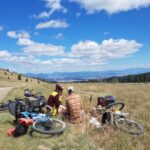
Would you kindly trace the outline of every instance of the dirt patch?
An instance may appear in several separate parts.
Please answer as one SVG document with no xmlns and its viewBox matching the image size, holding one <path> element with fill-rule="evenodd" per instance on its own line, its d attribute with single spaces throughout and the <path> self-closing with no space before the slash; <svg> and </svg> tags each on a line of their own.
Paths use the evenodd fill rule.
<svg viewBox="0 0 150 150">
<path fill-rule="evenodd" d="M 10 91 L 14 88 L 12 87 L 0 87 L 0 101 L 6 97 L 9 91 Z"/>
</svg>

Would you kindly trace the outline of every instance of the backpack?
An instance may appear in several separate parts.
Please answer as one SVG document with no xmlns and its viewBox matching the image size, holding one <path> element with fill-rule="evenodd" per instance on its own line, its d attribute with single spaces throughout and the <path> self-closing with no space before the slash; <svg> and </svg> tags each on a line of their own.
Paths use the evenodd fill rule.
<svg viewBox="0 0 150 150">
<path fill-rule="evenodd" d="M 17 124 L 13 135 L 14 137 L 18 137 L 18 136 L 26 134 L 28 129 L 28 126 L 24 126 L 20 124 Z"/>
</svg>

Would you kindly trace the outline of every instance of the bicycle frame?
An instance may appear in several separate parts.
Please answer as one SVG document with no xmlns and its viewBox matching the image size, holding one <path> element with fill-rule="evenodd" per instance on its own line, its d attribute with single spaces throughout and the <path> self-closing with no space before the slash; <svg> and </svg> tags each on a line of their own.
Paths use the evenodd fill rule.
<svg viewBox="0 0 150 150">
<path fill-rule="evenodd" d="M 33 121 L 46 123 L 51 121 L 50 117 L 45 114 L 40 114 L 32 113 L 25 111 L 27 112 L 23 112 L 19 113 L 22 114 L 20 115 L 26 118 L 27 119 L 33 119 Z"/>
</svg>

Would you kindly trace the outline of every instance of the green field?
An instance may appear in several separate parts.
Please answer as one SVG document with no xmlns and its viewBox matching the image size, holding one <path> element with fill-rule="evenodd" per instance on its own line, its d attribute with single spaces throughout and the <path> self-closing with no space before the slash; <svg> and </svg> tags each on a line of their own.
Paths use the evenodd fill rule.
<svg viewBox="0 0 150 150">
<path fill-rule="evenodd" d="M 120 131 L 115 130 L 111 129 L 104 130 L 100 129 L 99 130 L 91 129 L 86 121 L 79 125 L 72 125 L 67 122 L 67 127 L 65 131 L 62 135 L 58 136 L 46 136 L 35 133 L 31 136 L 29 132 L 25 135 L 18 138 L 8 137 L 6 133 L 8 129 L 12 128 L 14 124 L 12 124 L 14 117 L 9 114 L 9 112 L 0 112 L 0 149 L 3 150 L 39 150 L 101 150 L 133 150 L 131 149 L 140 150 L 150 150 L 150 110 L 150 100 L 149 102 L 150 94 L 150 83 L 146 84 L 142 83 L 138 84 L 122 84 L 116 83 L 112 84 L 96 83 L 65 83 L 64 85 L 65 89 L 63 95 L 63 99 L 64 103 L 67 95 L 66 90 L 69 85 L 75 86 L 76 93 L 80 94 L 81 98 L 83 102 L 86 113 L 90 112 L 89 111 L 89 99 L 92 94 L 94 95 L 93 100 L 93 105 L 96 105 L 96 99 L 98 96 L 113 95 L 116 97 L 117 101 L 122 100 L 125 104 L 124 112 L 130 112 L 130 118 L 138 122 L 143 125 L 145 130 L 145 134 L 138 137 L 129 135 Z M 38 89 L 42 90 L 44 96 L 47 98 L 50 93 L 54 88 L 55 84 L 49 84 L 41 82 L 39 84 L 36 79 L 25 83 L 25 79 L 21 81 L 17 81 L 16 78 L 17 74 L 13 79 L 7 79 L 7 77 L 3 76 L 1 71 L 0 82 L 0 86 L 11 86 L 15 87 L 8 95 L 5 99 L 0 101 L 5 101 L 19 96 L 23 97 L 23 90 L 28 87 L 29 88 Z"/>
</svg>

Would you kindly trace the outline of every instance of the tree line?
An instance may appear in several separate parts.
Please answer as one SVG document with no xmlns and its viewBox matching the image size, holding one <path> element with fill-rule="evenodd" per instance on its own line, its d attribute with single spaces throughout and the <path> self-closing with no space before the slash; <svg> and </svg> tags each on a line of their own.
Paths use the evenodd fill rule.
<svg viewBox="0 0 150 150">
<path fill-rule="evenodd" d="M 104 82 L 108 83 L 106 82 L 111 83 L 118 83 L 116 82 L 124 83 L 128 82 L 129 83 L 141 83 L 141 82 L 143 83 L 150 82 L 150 73 L 144 73 L 140 74 L 132 75 L 120 76 L 116 76 L 108 78 L 100 79 L 94 79 L 86 81 L 82 81 L 85 82 Z"/>
</svg>

